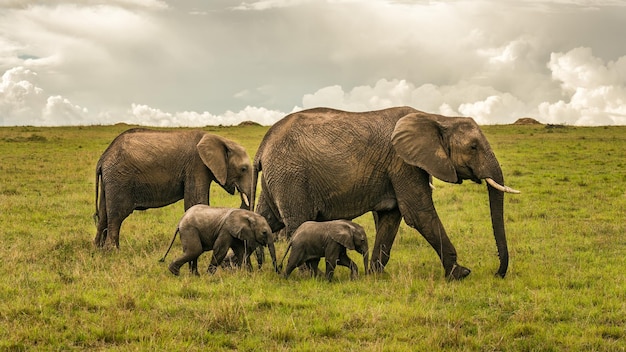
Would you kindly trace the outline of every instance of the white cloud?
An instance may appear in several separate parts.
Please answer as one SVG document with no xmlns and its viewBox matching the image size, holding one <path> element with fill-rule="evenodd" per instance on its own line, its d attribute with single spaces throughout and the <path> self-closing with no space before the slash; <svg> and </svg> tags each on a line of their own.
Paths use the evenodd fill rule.
<svg viewBox="0 0 626 352">
<path fill-rule="evenodd" d="M 488 124 L 513 122 L 527 109 L 520 100 L 509 93 L 499 92 L 491 88 L 462 82 L 454 86 L 438 86 L 431 84 L 425 84 L 418 87 L 413 83 L 397 79 L 391 80 L 381 79 L 373 86 L 358 86 L 347 92 L 337 85 L 323 88 L 312 94 L 308 94 L 303 97 L 303 108 L 309 108 L 320 106 L 324 106 L 353 111 L 362 111 L 382 109 L 394 106 L 408 105 L 424 111 L 438 113 L 446 115 L 458 115 L 474 117 L 479 123 Z"/>
<path fill-rule="evenodd" d="M 42 116 L 41 125 L 51 126 L 60 125 L 83 125 L 90 124 L 88 117 L 88 110 L 80 106 L 73 104 L 67 99 L 57 95 L 55 96 L 51 96 L 47 98 L 46 104 L 42 111 Z"/>
<path fill-rule="evenodd" d="M 91 6 L 110 5 L 114 5 L 132 8 L 144 8 L 161 10 L 169 7 L 165 1 L 157 0 L 76 0 L 72 1 L 64 0 L 2 0 L 1 4 L 5 8 L 25 8 L 25 7 L 41 5 L 52 6 L 70 4 Z"/>
<path fill-rule="evenodd" d="M 0 83 L 0 120 L 2 125 L 42 125 L 46 126 L 63 125 L 75 125 L 88 123 L 88 110 L 72 103 L 68 99 L 58 96 L 47 96 L 42 88 L 31 82 L 37 79 L 37 73 L 23 67 L 15 67 L 5 72 Z"/>
<path fill-rule="evenodd" d="M 236 125 L 245 121 L 250 121 L 258 123 L 262 125 L 271 125 L 286 115 L 283 112 L 270 110 L 263 108 L 249 106 L 238 112 L 227 111 L 220 115 L 215 115 L 206 111 L 201 113 L 189 111 L 171 113 L 162 111 L 162 110 L 139 104 L 132 104 L 129 117 L 123 120 L 125 123 L 152 126 L 169 127 L 178 127 L 182 126 L 199 127 L 210 125 Z"/>
<path fill-rule="evenodd" d="M 34 78 L 37 74 L 20 66 L 6 71 L 2 76 L 0 83 L 0 120 L 3 125 L 12 125 L 24 120 L 28 121 L 36 118 L 37 112 L 37 106 L 41 107 L 45 99 L 42 89 L 34 85 L 28 80 Z"/>
<path fill-rule="evenodd" d="M 599 58 L 594 56 L 590 48 L 575 48 L 566 53 L 553 53 L 547 66 L 551 70 L 553 79 L 560 82 L 564 94 L 569 97 L 569 101 L 560 100 L 554 103 L 542 102 L 539 106 L 539 111 L 541 118 L 548 122 L 581 125 L 592 125 L 615 124 L 626 125 L 626 56 L 622 56 L 616 61 L 612 61 L 606 64 Z"/>
<path fill-rule="evenodd" d="M 477 123 L 482 124 L 512 123 L 518 118 L 525 108 L 524 104 L 520 100 L 508 93 L 504 93 L 499 95 L 493 95 L 489 96 L 483 100 L 470 103 L 464 103 L 459 106 L 458 111 L 464 116 L 473 117 Z"/>
<path fill-rule="evenodd" d="M 426 111 L 451 115 L 471 115 L 481 123 L 507 123 L 528 115 L 552 123 L 591 124 L 624 123 L 626 66 L 624 34 L 626 9 L 613 0 L 529 1 L 277 0 L 221 0 L 203 1 L 143 0 L 5 0 L 0 16 L 0 74 L 6 71 L 0 100 L 1 124 L 77 124 L 126 122 L 170 126 L 239 123 L 245 119 L 270 124 L 295 105 L 307 107 L 324 106 L 360 111 L 407 104 Z"/>
<path fill-rule="evenodd" d="M 313 0 L 259 0 L 257 1 L 247 2 L 243 2 L 232 8 L 235 10 L 241 10 L 246 11 L 251 10 L 260 11 L 267 10 L 275 8 L 281 8 L 295 6 L 300 5 L 306 3 L 311 3 Z"/>
</svg>

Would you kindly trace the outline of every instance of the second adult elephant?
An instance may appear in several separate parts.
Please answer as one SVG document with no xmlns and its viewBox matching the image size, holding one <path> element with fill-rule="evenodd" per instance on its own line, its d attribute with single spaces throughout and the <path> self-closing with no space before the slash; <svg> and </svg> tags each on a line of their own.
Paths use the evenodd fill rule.
<svg viewBox="0 0 626 352">
<path fill-rule="evenodd" d="M 369 211 L 373 211 L 376 224 L 376 237 L 371 258 L 371 270 L 382 271 L 389 260 L 391 249 L 401 221 L 418 230 L 439 255 L 448 279 L 461 279 L 469 275 L 470 270 L 458 264 L 456 250 L 450 241 L 434 207 L 429 179 L 431 175 L 446 182 L 459 183 L 466 179 L 479 183 L 487 180 L 492 224 L 500 261 L 497 275 L 504 277 L 507 271 L 509 260 L 504 224 L 503 207 L 504 192 L 514 191 L 505 186 L 501 168 L 486 138 L 474 120 L 470 118 L 444 116 L 426 113 L 407 107 L 398 107 L 377 111 L 356 113 L 324 108 L 311 109 L 290 114 L 272 126 L 263 139 L 254 160 L 254 188 L 260 171 L 262 188 L 256 211 L 267 218 L 273 232 L 285 227 L 288 239 L 301 223 L 309 220 L 322 221 L 338 219 L 353 219 Z"/>
<path fill-rule="evenodd" d="M 165 206 L 183 199 L 185 211 L 195 204 L 209 205 L 209 193 L 211 182 L 215 181 L 226 191 L 232 195 L 236 190 L 240 192 L 243 207 L 248 208 L 251 191 L 252 172 L 249 158 L 244 148 L 240 145 L 223 137 L 197 130 L 173 131 L 157 131 L 145 129 L 131 129 L 117 136 L 101 156 L 96 167 L 96 205 L 97 233 L 95 239 L 96 246 L 103 247 L 108 240 L 112 246 L 119 248 L 119 233 L 122 222 L 134 211 Z M 98 186 L 102 183 L 100 193 Z"/>
</svg>

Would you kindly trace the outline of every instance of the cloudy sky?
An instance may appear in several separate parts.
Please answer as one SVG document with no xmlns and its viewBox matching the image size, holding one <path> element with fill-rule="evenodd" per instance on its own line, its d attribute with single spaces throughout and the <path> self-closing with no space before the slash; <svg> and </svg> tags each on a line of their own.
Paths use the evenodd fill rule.
<svg viewBox="0 0 626 352">
<path fill-rule="evenodd" d="M 360 112 L 404 104 L 436 114 L 473 116 L 481 124 L 510 123 L 521 117 L 533 117 L 545 123 L 584 125 L 626 124 L 626 1 L 616 0 L 441 0 L 175 0 L 50 0 L 42 1 L 0 0 L 0 125 L 80 125 L 126 123 L 156 126 L 181 126 L 232 125 L 249 119 L 268 126 L 288 113 L 321 105 Z"/>
</svg>

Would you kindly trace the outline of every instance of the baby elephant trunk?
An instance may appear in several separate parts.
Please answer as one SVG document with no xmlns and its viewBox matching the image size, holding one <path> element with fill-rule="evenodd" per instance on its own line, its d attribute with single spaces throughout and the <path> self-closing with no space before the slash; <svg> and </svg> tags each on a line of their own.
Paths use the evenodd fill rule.
<svg viewBox="0 0 626 352">
<path fill-rule="evenodd" d="M 270 255 L 274 269 L 277 273 L 280 273 L 280 271 L 277 265 L 276 253 L 274 243 L 272 239 L 270 238 L 267 245 Z M 272 236 L 271 234 L 270 237 Z"/>
<path fill-rule="evenodd" d="M 364 273 L 365 274 L 367 274 L 369 271 L 369 266 L 368 268 L 369 260 L 369 252 L 370 251 L 366 250 L 365 251 L 363 254 Z"/>
</svg>

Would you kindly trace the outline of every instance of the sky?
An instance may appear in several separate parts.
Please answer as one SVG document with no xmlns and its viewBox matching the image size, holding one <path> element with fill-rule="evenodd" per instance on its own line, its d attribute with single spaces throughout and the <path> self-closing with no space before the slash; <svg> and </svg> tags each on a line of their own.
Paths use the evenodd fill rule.
<svg viewBox="0 0 626 352">
<path fill-rule="evenodd" d="M 291 112 L 322 106 L 354 111 L 366 111 L 404 105 L 436 114 L 473 117 L 479 124 L 507 124 L 528 116 L 544 123 L 578 125 L 626 125 L 626 0 L 441 0 L 210 0 L 50 0 L 42 1 L 0 0 L 0 126 L 49 126 L 129 124 L 166 127 L 221 125 L 235 125 L 247 120 L 269 126 Z"/>
</svg>

